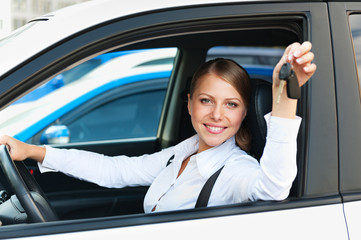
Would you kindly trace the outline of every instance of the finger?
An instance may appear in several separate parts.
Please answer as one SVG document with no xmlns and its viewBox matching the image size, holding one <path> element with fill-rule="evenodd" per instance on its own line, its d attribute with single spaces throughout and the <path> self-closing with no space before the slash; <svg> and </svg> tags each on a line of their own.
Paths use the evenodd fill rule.
<svg viewBox="0 0 361 240">
<path fill-rule="evenodd" d="M 301 45 L 293 52 L 293 56 L 294 58 L 298 58 L 309 52 L 310 52 L 311 48 L 312 48 L 312 44 L 310 42 L 306 41 L 307 42 L 302 43 L 302 45 Z"/>
<path fill-rule="evenodd" d="M 309 52 L 305 54 L 300 57 L 295 59 L 295 62 L 300 65 L 305 64 L 311 63 L 314 59 L 314 54 L 311 52 Z"/>
<path fill-rule="evenodd" d="M 313 74 L 316 70 L 317 69 L 317 65 L 313 63 L 309 65 L 308 65 L 303 68 L 304 71 L 309 74 Z"/>
<path fill-rule="evenodd" d="M 288 46 L 286 48 L 280 60 L 276 65 L 274 69 L 274 74 L 277 75 L 278 75 L 279 71 L 284 63 L 291 62 L 288 59 L 289 56 L 292 55 L 296 48 L 300 46 L 300 43 L 294 42 L 296 43 L 291 44 Z"/>
<path fill-rule="evenodd" d="M 315 72 L 317 68 L 317 65 L 312 63 L 313 64 L 307 64 L 307 65 L 302 68 L 304 69 L 302 69 L 304 73 L 305 73 L 307 77 L 299 79 L 299 85 L 301 86 L 305 84 L 312 76 Z"/>
<path fill-rule="evenodd" d="M 8 151 L 12 158 L 12 156 L 14 151 L 13 150 L 13 145 L 12 147 L 13 143 L 12 138 L 6 135 L 2 135 L 4 136 L 0 136 L 0 144 L 1 144 L 5 145 Z"/>
<path fill-rule="evenodd" d="M 9 137 L 7 135 L 3 135 L 1 136 L 0 137 L 0 144 L 8 145 L 8 141 Z"/>
<path fill-rule="evenodd" d="M 296 52 L 299 47 L 300 49 L 301 44 L 297 42 L 294 43 L 288 46 L 285 52 L 286 56 L 285 62 L 290 62 L 292 61 L 294 57 L 294 53 Z"/>
</svg>

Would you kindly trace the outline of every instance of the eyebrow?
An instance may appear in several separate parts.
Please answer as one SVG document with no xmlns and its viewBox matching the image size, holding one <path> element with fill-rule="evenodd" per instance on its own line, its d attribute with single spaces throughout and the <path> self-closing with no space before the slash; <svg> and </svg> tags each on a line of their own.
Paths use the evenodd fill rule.
<svg viewBox="0 0 361 240">
<path fill-rule="evenodd" d="M 225 100 L 229 101 L 231 100 L 235 101 L 234 100 L 241 102 L 239 103 L 243 103 L 241 99 L 234 97 L 236 98 L 226 98 Z M 215 98 L 211 95 L 206 93 L 201 93 L 199 94 L 198 95 L 198 96 L 205 95 L 213 99 Z"/>
<path fill-rule="evenodd" d="M 238 101 L 242 103 L 242 101 L 238 98 L 226 98 L 226 100 L 234 100 Z"/>
</svg>

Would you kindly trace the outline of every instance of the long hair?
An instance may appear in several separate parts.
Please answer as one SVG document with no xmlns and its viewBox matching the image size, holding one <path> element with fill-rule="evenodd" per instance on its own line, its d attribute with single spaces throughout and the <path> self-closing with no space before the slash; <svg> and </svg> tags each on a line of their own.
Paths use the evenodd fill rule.
<svg viewBox="0 0 361 240">
<path fill-rule="evenodd" d="M 196 72 L 193 76 L 190 87 L 190 98 L 192 98 L 194 92 L 198 84 L 198 81 L 203 75 L 211 73 L 216 75 L 234 87 L 241 97 L 246 110 L 248 109 L 251 97 L 251 85 L 250 78 L 246 70 L 241 66 L 233 60 L 221 58 L 216 58 L 218 59 L 211 60 L 203 64 Z M 236 144 L 242 149 L 246 151 L 250 151 L 251 138 L 251 134 L 249 130 L 243 121 L 241 125 L 235 136 Z"/>
</svg>

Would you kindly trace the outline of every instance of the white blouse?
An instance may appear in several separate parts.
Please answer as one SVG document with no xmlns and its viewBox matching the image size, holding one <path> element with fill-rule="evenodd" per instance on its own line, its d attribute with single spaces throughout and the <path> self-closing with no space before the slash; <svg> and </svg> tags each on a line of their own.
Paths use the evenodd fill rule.
<svg viewBox="0 0 361 240">
<path fill-rule="evenodd" d="M 259 200 L 281 200 L 287 198 L 294 179 L 297 173 L 296 156 L 297 145 L 296 140 L 301 120 L 298 116 L 296 119 L 287 119 L 275 117 L 268 114 L 265 117 L 267 124 L 267 139 L 263 155 L 259 162 L 238 147 L 233 137 L 222 144 L 192 156 L 183 173 L 177 178 L 183 160 L 198 151 L 198 136 L 196 135 L 174 146 L 153 154 L 149 154 L 137 157 L 118 156 L 111 157 L 100 154 L 78 150 L 57 149 L 46 146 L 46 155 L 42 164 L 39 164 L 40 171 L 60 171 L 68 175 L 92 182 L 102 186 L 120 188 L 128 186 L 150 186 L 144 200 L 144 208 L 145 212 L 174 210 L 194 208 L 199 194 L 203 186 L 210 176 L 221 167 L 225 165 L 214 186 L 207 206 L 212 206 Z M 166 167 L 168 161 L 174 155 L 173 163 Z"/>
</svg>

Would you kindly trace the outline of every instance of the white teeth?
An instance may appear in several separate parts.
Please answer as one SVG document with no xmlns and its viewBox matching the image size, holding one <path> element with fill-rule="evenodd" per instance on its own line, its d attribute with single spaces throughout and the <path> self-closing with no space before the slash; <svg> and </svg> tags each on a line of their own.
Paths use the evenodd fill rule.
<svg viewBox="0 0 361 240">
<path fill-rule="evenodd" d="M 222 130 L 225 128 L 218 127 L 206 126 L 211 130 L 217 132 Z"/>
</svg>

